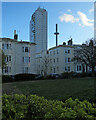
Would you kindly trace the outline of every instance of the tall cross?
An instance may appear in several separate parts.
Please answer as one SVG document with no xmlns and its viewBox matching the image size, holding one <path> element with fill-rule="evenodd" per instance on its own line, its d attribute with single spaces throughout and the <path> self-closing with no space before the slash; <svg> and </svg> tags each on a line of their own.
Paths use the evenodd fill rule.
<svg viewBox="0 0 96 120">
<path fill-rule="evenodd" d="M 53 34 L 56 35 L 56 47 L 58 44 L 58 38 L 59 32 L 57 32 L 58 30 L 57 31 L 58 27 L 56 23 L 56 32 Z"/>
</svg>

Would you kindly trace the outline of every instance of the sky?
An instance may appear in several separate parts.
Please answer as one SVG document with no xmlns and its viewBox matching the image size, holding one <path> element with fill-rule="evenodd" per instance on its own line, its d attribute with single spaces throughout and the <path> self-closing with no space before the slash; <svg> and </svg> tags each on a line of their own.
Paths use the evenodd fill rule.
<svg viewBox="0 0 96 120">
<path fill-rule="evenodd" d="M 20 40 L 29 41 L 29 26 L 30 20 L 32 15 L 38 7 L 40 7 L 46 9 L 48 13 L 48 48 L 54 47 L 56 44 L 56 38 L 54 34 L 54 33 L 56 29 L 56 24 L 58 24 L 58 30 L 59 34 L 58 39 L 58 45 L 63 43 L 64 42 L 68 43 L 66 42 L 70 39 L 70 35 L 73 40 L 73 43 L 76 44 L 81 44 L 93 37 L 94 37 L 94 3 L 92 2 L 35 2 L 2 2 L 2 36 L 0 37 L 5 37 L 12 38 L 13 40 L 14 34 L 14 30 L 17 30 L 17 33 L 19 37 L 18 39 Z"/>
</svg>

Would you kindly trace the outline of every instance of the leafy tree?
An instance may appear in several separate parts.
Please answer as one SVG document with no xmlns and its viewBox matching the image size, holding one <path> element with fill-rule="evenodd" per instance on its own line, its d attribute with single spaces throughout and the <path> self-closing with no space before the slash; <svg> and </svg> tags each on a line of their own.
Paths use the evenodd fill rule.
<svg viewBox="0 0 96 120">
<path fill-rule="evenodd" d="M 89 43 L 87 40 L 86 43 L 81 45 L 79 49 L 77 47 L 75 53 L 76 53 L 73 59 L 72 60 L 72 61 L 76 61 L 82 63 L 82 64 L 87 66 L 87 67 L 91 68 L 93 74 L 96 66 L 96 40 L 92 38 L 93 39 L 90 39 Z"/>
</svg>

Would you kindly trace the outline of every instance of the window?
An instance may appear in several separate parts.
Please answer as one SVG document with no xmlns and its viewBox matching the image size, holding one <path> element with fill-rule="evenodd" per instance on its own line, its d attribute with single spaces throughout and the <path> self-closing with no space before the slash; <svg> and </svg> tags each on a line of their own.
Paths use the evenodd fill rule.
<svg viewBox="0 0 96 120">
<path fill-rule="evenodd" d="M 65 50 L 65 53 L 67 53 L 67 50 Z"/>
<path fill-rule="evenodd" d="M 9 61 L 11 61 L 11 56 L 9 56 Z"/>
<path fill-rule="evenodd" d="M 9 46 L 10 45 L 6 44 L 8 50 L 9 47 Z"/>
<path fill-rule="evenodd" d="M 30 63 L 30 57 L 23 57 L 23 62 L 26 63 Z"/>
<path fill-rule="evenodd" d="M 24 73 L 28 73 L 29 69 L 28 67 L 24 67 Z"/>
<path fill-rule="evenodd" d="M 4 73 L 8 73 L 11 72 L 11 67 L 8 67 L 8 66 L 4 68 L 3 71 Z"/>
<path fill-rule="evenodd" d="M 70 53 L 70 50 L 68 50 L 68 53 Z"/>
<path fill-rule="evenodd" d="M 70 66 L 68 66 L 68 71 L 70 71 Z"/>
<path fill-rule="evenodd" d="M 53 59 L 53 60 L 55 64 L 55 59 Z"/>
<path fill-rule="evenodd" d="M 7 55 L 6 60 L 7 63 L 9 60 Z"/>
<path fill-rule="evenodd" d="M 71 61 L 69 57 L 68 60 L 69 63 Z"/>
<path fill-rule="evenodd" d="M 65 53 L 69 54 L 70 52 L 70 50 L 65 50 Z"/>
<path fill-rule="evenodd" d="M 4 42 L 2 45 L 2 49 L 4 49 Z"/>
<path fill-rule="evenodd" d="M 12 61 L 11 60 L 11 56 L 7 56 L 6 58 L 6 62 Z"/>
<path fill-rule="evenodd" d="M 28 47 L 25 47 L 25 52 L 29 52 L 29 51 Z"/>
<path fill-rule="evenodd" d="M 50 59 L 50 63 L 52 63 L 52 59 Z"/>
<path fill-rule="evenodd" d="M 67 71 L 67 68 L 65 66 L 65 71 Z"/>
<path fill-rule="evenodd" d="M 81 71 L 81 66 L 79 66 L 79 70 Z"/>
<path fill-rule="evenodd" d="M 28 47 L 22 47 L 22 51 L 25 52 L 30 52 L 30 48 Z"/>
<path fill-rule="evenodd" d="M 22 52 L 24 52 L 24 47 L 22 47 Z"/>
<path fill-rule="evenodd" d="M 77 65 L 77 71 L 81 71 L 81 65 Z"/>
<path fill-rule="evenodd" d="M 11 49 L 11 44 L 6 43 L 8 44 L 4 43 L 2 45 L 2 49 Z"/>
<path fill-rule="evenodd" d="M 11 44 L 9 44 L 10 49 L 11 48 Z"/>
<path fill-rule="evenodd" d="M 5 67 L 5 73 L 8 73 L 8 67 Z"/>
<path fill-rule="evenodd" d="M 71 59 L 69 58 L 65 58 L 65 62 L 71 62 Z"/>
<path fill-rule="evenodd" d="M 57 65 L 57 71 L 59 71 L 59 67 Z"/>
<path fill-rule="evenodd" d="M 54 74 L 55 72 L 55 67 L 54 69 Z"/>
<path fill-rule="evenodd" d="M 52 71 L 52 67 L 50 67 L 51 73 Z"/>
<path fill-rule="evenodd" d="M 70 72 L 70 66 L 66 66 L 68 67 L 65 67 L 65 71 Z"/>
</svg>

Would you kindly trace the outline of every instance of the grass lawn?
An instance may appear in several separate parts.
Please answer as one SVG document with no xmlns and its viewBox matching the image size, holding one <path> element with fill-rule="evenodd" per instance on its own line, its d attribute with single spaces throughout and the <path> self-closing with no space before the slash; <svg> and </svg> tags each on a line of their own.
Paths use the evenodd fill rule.
<svg viewBox="0 0 96 120">
<path fill-rule="evenodd" d="M 3 84 L 3 87 L 4 87 L 5 84 L 5 88 L 3 88 L 3 89 L 3 93 L 7 93 L 6 92 L 6 91 L 4 92 L 4 90 L 6 87 L 7 84 L 7 87 L 11 89 L 12 86 L 12 90 L 11 90 L 13 93 L 13 88 L 16 88 L 15 94 L 17 90 L 18 91 L 20 92 L 18 93 L 22 93 L 26 95 L 35 94 L 39 96 L 43 96 L 48 99 L 52 99 L 56 100 L 56 99 L 60 100 L 64 100 L 70 97 L 75 98 L 79 98 L 79 100 L 83 100 L 85 99 L 89 100 L 94 98 L 94 81 L 96 78 L 77 78 L 79 79 L 75 78 L 76 79 L 71 78 L 73 79 L 65 79 L 59 80 L 61 79 L 55 80 L 42 80 L 32 81 L 18 82 Z"/>
</svg>

